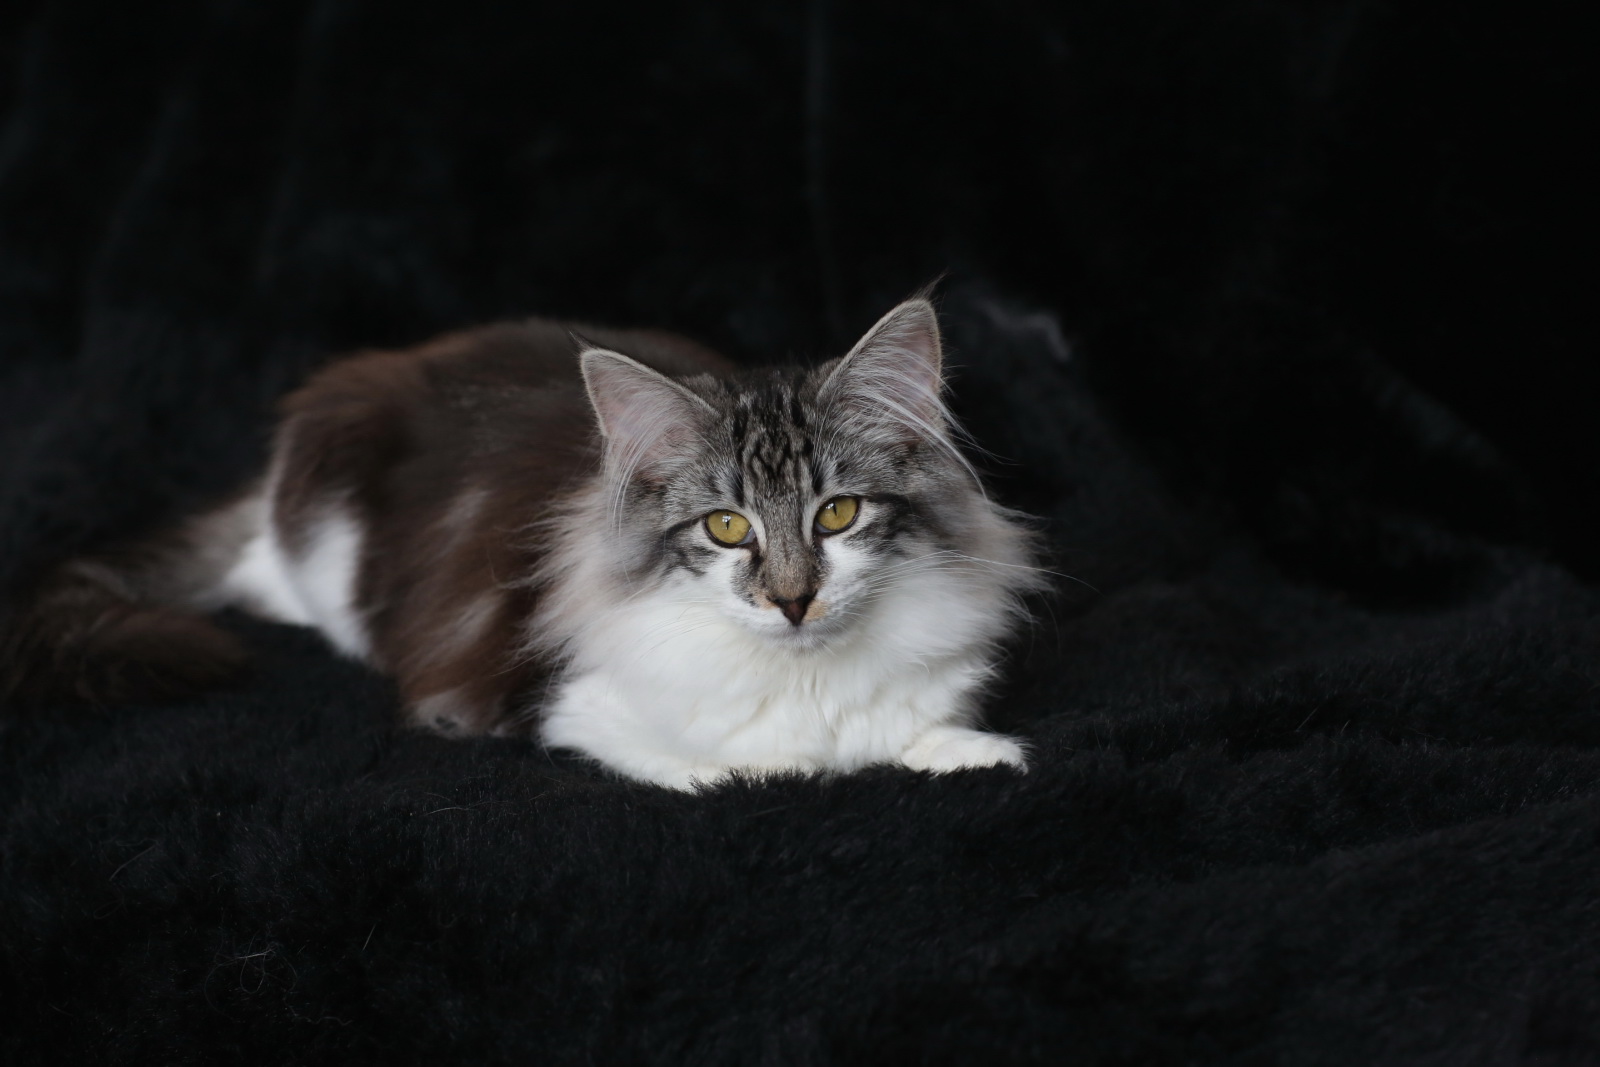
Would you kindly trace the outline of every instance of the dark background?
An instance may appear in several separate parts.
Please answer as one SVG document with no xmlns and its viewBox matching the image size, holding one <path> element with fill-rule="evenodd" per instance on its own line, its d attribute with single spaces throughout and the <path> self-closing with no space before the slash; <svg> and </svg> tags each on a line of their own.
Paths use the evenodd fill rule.
<svg viewBox="0 0 1600 1067">
<path fill-rule="evenodd" d="M 542 5 L 64 0 L 0 8 L 0 591 L 14 596 L 51 561 L 186 513 L 260 462 L 273 398 L 332 353 L 528 313 L 677 328 L 749 361 L 835 355 L 895 301 L 940 274 L 958 407 L 985 448 L 1000 497 L 1039 516 L 1064 579 L 1016 645 L 990 717 L 1034 745 L 1035 770 L 930 779 L 893 769 L 668 795 L 513 741 L 456 744 L 395 731 L 388 686 L 295 631 L 232 619 L 261 655 L 244 683 L 182 707 L 1 713 L 0 1048 L 11 1062 L 646 1061 L 1553 1063 L 1600 1059 L 1600 618 L 1593 318 L 1579 294 L 1592 241 L 1588 41 L 1560 5 L 1250 3 Z"/>
</svg>

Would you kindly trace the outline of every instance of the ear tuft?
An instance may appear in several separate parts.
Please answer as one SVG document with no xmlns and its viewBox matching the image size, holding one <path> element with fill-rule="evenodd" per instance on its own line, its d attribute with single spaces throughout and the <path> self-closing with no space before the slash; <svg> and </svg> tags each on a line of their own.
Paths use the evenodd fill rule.
<svg viewBox="0 0 1600 1067">
<path fill-rule="evenodd" d="M 854 409 L 894 437 L 905 442 L 931 441 L 950 448 L 948 418 L 942 399 L 942 346 L 936 312 L 928 300 L 918 297 L 903 302 L 877 322 L 832 372 L 823 387 L 824 397 Z"/>
<path fill-rule="evenodd" d="M 710 406 L 701 398 L 673 380 L 628 357 L 607 349 L 589 348 L 580 353 L 580 364 L 587 391 L 605 441 L 608 461 L 623 478 L 656 477 L 698 439 Z"/>
</svg>

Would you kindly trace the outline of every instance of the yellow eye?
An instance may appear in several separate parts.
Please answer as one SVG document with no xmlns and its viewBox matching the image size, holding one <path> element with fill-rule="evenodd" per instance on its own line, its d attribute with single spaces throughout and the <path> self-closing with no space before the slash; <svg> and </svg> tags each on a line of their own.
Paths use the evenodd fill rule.
<svg viewBox="0 0 1600 1067">
<path fill-rule="evenodd" d="M 715 511 L 706 516 L 705 523 L 707 530 L 716 541 L 726 546 L 739 546 L 750 539 L 751 523 L 742 515 L 729 511 Z"/>
<path fill-rule="evenodd" d="M 816 525 L 822 533 L 838 533 L 850 527 L 856 518 L 858 510 L 858 498 L 847 496 L 831 498 L 819 510 L 816 517 Z"/>
</svg>

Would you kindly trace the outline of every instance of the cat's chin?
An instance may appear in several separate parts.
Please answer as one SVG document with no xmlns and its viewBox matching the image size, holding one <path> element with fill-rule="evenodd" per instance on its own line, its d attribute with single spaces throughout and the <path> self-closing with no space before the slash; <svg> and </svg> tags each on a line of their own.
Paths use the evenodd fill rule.
<svg viewBox="0 0 1600 1067">
<path fill-rule="evenodd" d="M 791 625 L 751 628 L 754 634 L 772 647 L 800 653 L 825 651 L 838 644 L 847 636 L 848 627 L 825 620 L 819 620 L 796 627 Z"/>
</svg>

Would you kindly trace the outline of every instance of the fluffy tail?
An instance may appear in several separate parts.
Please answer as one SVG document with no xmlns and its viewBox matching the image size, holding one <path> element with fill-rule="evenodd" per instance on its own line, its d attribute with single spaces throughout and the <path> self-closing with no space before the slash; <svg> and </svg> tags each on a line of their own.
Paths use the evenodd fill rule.
<svg viewBox="0 0 1600 1067">
<path fill-rule="evenodd" d="M 212 586 L 234 545 L 217 543 L 218 532 L 238 525 L 237 519 L 218 521 L 232 508 L 193 525 L 176 535 L 136 550 L 69 562 L 52 572 L 9 612 L 0 616 L 0 708 L 52 704 L 107 704 L 167 702 L 214 686 L 236 673 L 247 661 L 241 643 L 203 614 L 203 590 Z"/>
</svg>

